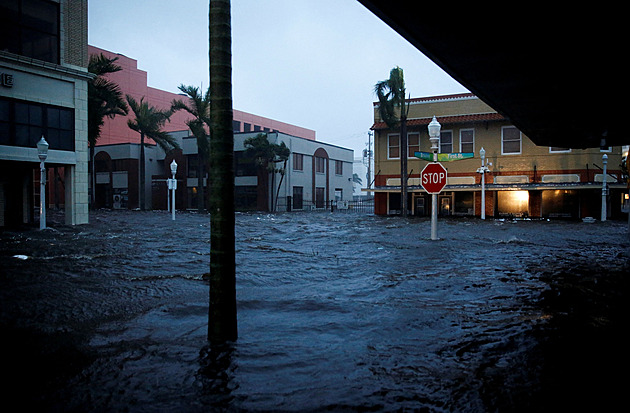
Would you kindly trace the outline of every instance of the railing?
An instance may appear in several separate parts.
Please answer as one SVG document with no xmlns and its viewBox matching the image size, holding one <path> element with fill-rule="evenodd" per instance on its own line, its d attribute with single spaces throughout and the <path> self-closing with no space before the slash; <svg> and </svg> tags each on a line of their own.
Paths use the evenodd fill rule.
<svg viewBox="0 0 630 413">
<path fill-rule="evenodd" d="M 373 198 L 348 201 L 332 201 L 317 203 L 319 202 L 314 203 L 311 201 L 294 202 L 290 199 L 278 199 L 276 210 L 278 212 L 283 212 L 324 211 L 338 213 L 357 213 L 374 214 L 374 200 Z"/>
</svg>

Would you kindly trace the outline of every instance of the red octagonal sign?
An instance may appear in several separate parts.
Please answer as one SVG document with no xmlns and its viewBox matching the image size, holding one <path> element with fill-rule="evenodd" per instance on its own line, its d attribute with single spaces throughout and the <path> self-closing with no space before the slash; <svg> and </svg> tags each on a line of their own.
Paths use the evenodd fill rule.
<svg viewBox="0 0 630 413">
<path fill-rule="evenodd" d="M 428 163 L 424 168 L 421 173 L 421 183 L 426 192 L 430 194 L 437 194 L 441 192 L 446 185 L 447 179 L 447 170 L 440 163 L 434 162 L 432 163 Z"/>
</svg>

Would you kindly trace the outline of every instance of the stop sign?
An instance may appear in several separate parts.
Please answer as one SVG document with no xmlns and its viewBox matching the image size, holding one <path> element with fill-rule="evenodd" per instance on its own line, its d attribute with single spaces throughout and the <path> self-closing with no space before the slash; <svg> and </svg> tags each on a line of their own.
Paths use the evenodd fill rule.
<svg viewBox="0 0 630 413">
<path fill-rule="evenodd" d="M 446 185 L 447 179 L 447 170 L 440 163 L 434 162 L 432 163 L 428 163 L 424 168 L 421 173 L 421 183 L 426 192 L 430 194 L 437 194 L 441 192 Z"/>
</svg>

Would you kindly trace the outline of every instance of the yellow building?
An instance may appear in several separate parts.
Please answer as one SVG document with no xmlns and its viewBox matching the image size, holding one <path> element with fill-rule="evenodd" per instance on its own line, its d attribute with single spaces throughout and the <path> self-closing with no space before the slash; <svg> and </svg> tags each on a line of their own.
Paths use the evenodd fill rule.
<svg viewBox="0 0 630 413">
<path fill-rule="evenodd" d="M 484 148 L 486 165 L 485 182 L 485 208 L 487 217 L 578 218 L 590 217 L 600 218 L 602 207 L 602 187 L 605 178 L 607 185 L 607 218 L 622 218 L 621 206 L 626 187 L 621 175 L 622 147 L 614 147 L 583 149 L 572 149 L 537 146 L 505 118 L 472 94 L 461 94 L 410 99 L 407 123 L 408 152 L 408 191 L 407 208 L 408 214 L 418 216 L 429 215 L 431 198 L 421 186 L 420 173 L 428 161 L 420 158 L 422 151 L 427 155 L 432 152 L 427 126 L 435 115 L 441 127 L 438 153 L 463 153 L 463 159 L 442 163 L 448 170 L 447 185 L 438 197 L 438 210 L 441 215 L 481 215 L 482 181 L 480 149 Z M 375 157 L 375 213 L 381 215 L 401 214 L 401 188 L 400 131 L 389 129 L 379 116 L 377 102 L 374 107 Z M 604 158 L 607 158 L 606 175 L 604 175 Z"/>
</svg>

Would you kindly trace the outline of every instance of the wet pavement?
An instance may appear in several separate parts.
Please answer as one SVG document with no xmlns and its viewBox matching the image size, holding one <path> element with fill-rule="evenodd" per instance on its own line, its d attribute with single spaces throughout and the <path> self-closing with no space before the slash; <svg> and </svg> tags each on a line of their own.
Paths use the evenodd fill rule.
<svg viewBox="0 0 630 413">
<path fill-rule="evenodd" d="M 237 214 L 237 286 L 239 338 L 235 343 L 212 347 L 207 344 L 208 284 L 203 276 L 209 271 L 209 217 L 193 213 L 178 213 L 174 222 L 166 212 L 94 211 L 89 225 L 70 227 L 55 223 L 54 212 L 47 230 L 6 230 L 0 234 L 0 310 L 3 392 L 23 410 L 78 412 L 334 411 L 505 412 L 570 411 L 578 407 L 606 411 L 619 403 L 626 403 L 628 348 L 625 340 L 630 246 L 626 222 L 601 223 L 459 219 L 440 219 L 438 241 L 430 241 L 430 220 L 391 218 L 345 213 Z"/>
</svg>

